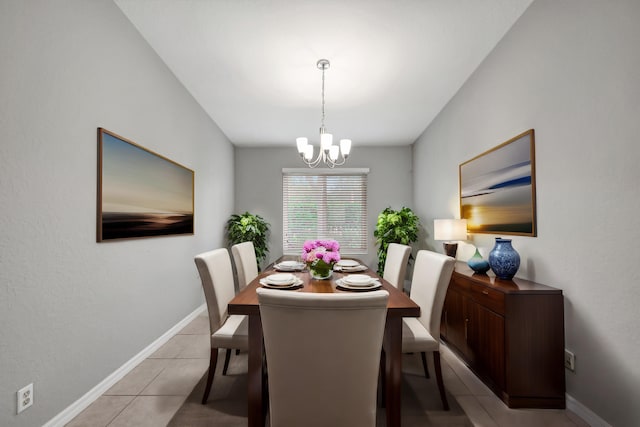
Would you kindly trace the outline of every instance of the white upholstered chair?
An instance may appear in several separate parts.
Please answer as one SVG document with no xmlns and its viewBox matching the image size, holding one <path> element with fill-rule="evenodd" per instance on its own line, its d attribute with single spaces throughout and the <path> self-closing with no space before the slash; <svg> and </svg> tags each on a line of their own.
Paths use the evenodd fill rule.
<svg viewBox="0 0 640 427">
<path fill-rule="evenodd" d="M 231 246 L 231 250 L 236 268 L 238 280 L 238 290 L 240 291 L 258 275 L 258 266 L 253 243 L 254 242 L 248 241 Z"/>
<path fill-rule="evenodd" d="M 211 345 L 210 362 L 207 382 L 202 401 L 202 405 L 207 402 L 213 380 L 217 362 L 219 348 L 227 349 L 223 371 L 226 376 L 231 349 L 248 350 L 248 318 L 243 315 L 228 315 L 227 310 L 228 303 L 235 295 L 232 269 L 230 257 L 227 249 L 223 248 L 201 253 L 194 258 L 202 283 L 208 310 L 211 334 L 210 339 Z"/>
<path fill-rule="evenodd" d="M 449 409 L 443 384 L 439 350 L 440 346 L 440 324 L 443 305 L 447 290 L 456 261 L 451 257 L 441 254 L 425 250 L 420 250 L 416 257 L 412 279 L 410 298 L 420 306 L 422 315 L 418 318 L 404 317 L 403 322 L 402 351 L 406 353 L 421 353 L 422 361 L 426 377 L 429 378 L 425 353 L 432 351 L 437 382 L 444 410 Z"/>
<path fill-rule="evenodd" d="M 396 243 L 390 243 L 387 250 L 387 254 L 383 274 L 383 278 L 400 290 L 402 291 L 404 287 L 404 283 L 408 261 L 411 254 L 411 247 L 409 246 Z"/>
<path fill-rule="evenodd" d="M 271 427 L 327 427 L 373 427 L 376 423 L 376 395 L 380 358 L 387 308 L 388 292 L 383 290 L 359 293 L 303 293 L 257 288 L 263 330 L 268 376 L 270 423 Z"/>
</svg>

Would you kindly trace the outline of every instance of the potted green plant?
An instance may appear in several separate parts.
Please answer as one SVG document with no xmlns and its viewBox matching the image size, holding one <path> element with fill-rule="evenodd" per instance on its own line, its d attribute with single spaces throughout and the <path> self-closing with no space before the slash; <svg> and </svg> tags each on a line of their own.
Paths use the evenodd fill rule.
<svg viewBox="0 0 640 427">
<path fill-rule="evenodd" d="M 374 236 L 376 239 L 376 243 L 379 247 L 377 252 L 378 260 L 378 274 L 382 276 L 386 260 L 388 245 L 391 243 L 397 243 L 405 245 L 409 245 L 417 240 L 419 223 L 419 218 L 410 208 L 404 207 L 400 210 L 396 211 L 388 207 L 379 214 L 374 232 Z"/>
<path fill-rule="evenodd" d="M 267 239 L 270 225 L 260 216 L 246 212 L 242 214 L 233 214 L 228 220 L 226 224 L 226 235 L 229 246 L 248 241 L 252 241 L 254 246 L 257 261 L 259 266 L 266 257 L 268 250 L 267 243 Z"/>
</svg>

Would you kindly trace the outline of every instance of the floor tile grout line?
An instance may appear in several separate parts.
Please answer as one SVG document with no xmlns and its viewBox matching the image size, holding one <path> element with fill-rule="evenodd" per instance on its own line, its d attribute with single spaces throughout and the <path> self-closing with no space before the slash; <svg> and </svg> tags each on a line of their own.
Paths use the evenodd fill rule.
<svg viewBox="0 0 640 427">
<path fill-rule="evenodd" d="M 498 420 L 495 418 L 481 402 L 475 394 L 474 396 L 473 396 L 478 405 L 488 417 L 490 419 L 494 422 L 496 426 L 501 427 L 502 427 Z"/>
<path fill-rule="evenodd" d="M 106 427 L 107 427 L 113 423 L 118 416 L 124 412 L 126 408 L 127 408 L 134 402 L 137 397 L 138 396 L 134 396 L 135 397 L 121 409 L 105 426 Z"/>
<path fill-rule="evenodd" d="M 471 396 L 477 404 L 490 419 L 498 426 L 499 426 L 498 422 L 497 422 L 480 402 L 475 394 L 472 390 L 470 390 L 466 384 L 455 369 L 454 369 L 446 358 L 443 358 L 445 363 L 447 364 L 450 369 L 459 381 L 468 389 L 469 393 L 470 394 L 466 396 Z M 480 424 L 480 420 L 476 420 L 475 414 L 470 414 L 466 412 L 463 407 L 463 411 L 469 419 L 474 426 Z M 454 394 L 454 398 L 458 398 Z"/>
<path fill-rule="evenodd" d="M 165 366 L 150 380 L 145 384 L 137 394 L 133 395 L 124 395 L 127 396 L 140 396 L 143 391 L 163 372 L 165 371 L 167 367 Z M 136 368 L 140 366 L 143 363 L 148 360 L 163 360 L 161 359 L 157 359 L 145 358 L 138 366 L 137 364 Z M 109 396 L 123 396 L 120 394 L 113 394 Z M 108 395 L 110 394 L 106 394 L 108 391 L 103 394 L 104 395 Z M 166 360 L 174 360 L 172 359 L 163 359 Z M 122 378 L 126 378 L 126 376 Z"/>
<path fill-rule="evenodd" d="M 148 383 L 141 389 L 137 396 L 141 396 L 142 395 L 141 393 L 154 381 L 167 369 L 167 366 L 164 366 Z M 170 360 L 172 359 L 167 359 Z"/>
<path fill-rule="evenodd" d="M 146 384 L 137 395 L 134 395 L 134 398 L 117 413 L 104 427 L 107 427 L 113 423 L 117 417 L 125 411 L 137 398 L 141 397 L 164 396 L 175 396 L 180 397 L 183 395 L 143 395 L 144 390 L 156 379 L 168 368 L 165 366 L 148 382 Z M 164 360 L 175 360 L 178 358 L 174 357 L 175 358 L 164 358 Z M 171 414 L 171 418 L 176 414 L 179 408 L 179 406 L 175 412 Z M 151 358 L 149 357 L 144 360 L 150 360 Z M 188 396 L 189 395 L 185 395 L 185 401 Z M 154 360 L 158 360 L 161 358 L 156 358 Z"/>
</svg>

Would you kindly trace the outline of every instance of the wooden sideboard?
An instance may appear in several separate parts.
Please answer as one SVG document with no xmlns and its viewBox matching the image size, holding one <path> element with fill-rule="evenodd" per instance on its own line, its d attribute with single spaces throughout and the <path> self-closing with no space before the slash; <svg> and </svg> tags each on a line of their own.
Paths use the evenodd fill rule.
<svg viewBox="0 0 640 427">
<path fill-rule="evenodd" d="M 490 272 L 486 274 L 476 274 L 463 262 L 457 262 L 447 293 L 443 310 L 441 326 L 441 335 L 444 340 L 483 381 L 511 408 L 565 408 L 564 328 L 563 297 L 561 290 L 522 279 L 504 280 L 498 279 Z"/>
</svg>

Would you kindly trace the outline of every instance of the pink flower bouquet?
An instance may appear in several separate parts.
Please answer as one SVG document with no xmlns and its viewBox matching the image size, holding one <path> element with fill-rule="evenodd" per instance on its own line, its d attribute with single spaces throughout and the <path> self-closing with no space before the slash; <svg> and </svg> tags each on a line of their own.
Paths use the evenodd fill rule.
<svg viewBox="0 0 640 427">
<path fill-rule="evenodd" d="M 340 247 L 338 242 L 334 240 L 324 240 L 306 240 L 303 246 L 302 259 L 309 266 L 312 276 L 319 279 L 325 279 L 331 276 L 331 272 L 334 264 L 340 260 L 340 255 L 339 251 Z"/>
</svg>

